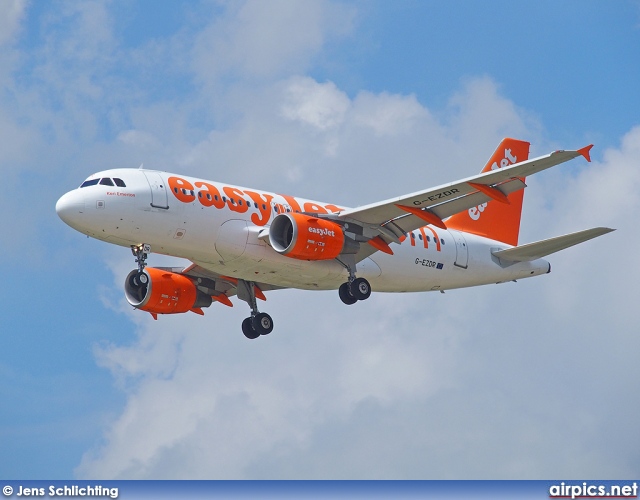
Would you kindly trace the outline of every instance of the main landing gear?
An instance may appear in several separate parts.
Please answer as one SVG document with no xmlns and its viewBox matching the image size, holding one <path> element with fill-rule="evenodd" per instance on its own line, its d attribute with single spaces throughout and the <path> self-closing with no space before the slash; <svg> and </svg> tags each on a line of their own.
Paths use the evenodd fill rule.
<svg viewBox="0 0 640 500">
<path fill-rule="evenodd" d="M 343 303 L 350 305 L 354 304 L 358 301 L 366 300 L 371 294 L 371 287 L 368 281 L 364 278 L 356 278 L 344 283 L 338 288 L 339 296 Z"/>
<path fill-rule="evenodd" d="M 349 272 L 349 280 L 341 285 L 338 290 L 340 299 L 347 305 L 352 305 L 359 301 L 368 299 L 371 294 L 371 287 L 368 281 L 364 278 L 355 278 L 355 260 L 346 258 L 344 262 L 340 261 Z"/>
<path fill-rule="evenodd" d="M 242 321 L 242 333 L 249 339 L 255 339 L 263 335 L 267 335 L 273 331 L 273 321 L 270 315 L 266 313 L 261 313 L 258 311 L 256 297 L 256 286 L 254 282 L 242 280 L 238 280 L 237 291 L 238 298 L 247 302 L 251 308 L 251 316 Z"/>
<path fill-rule="evenodd" d="M 268 335 L 273 329 L 273 319 L 266 313 L 258 313 L 256 314 L 244 319 L 242 323 L 242 330 L 244 335 L 249 339 L 255 339 L 263 335 Z"/>
</svg>

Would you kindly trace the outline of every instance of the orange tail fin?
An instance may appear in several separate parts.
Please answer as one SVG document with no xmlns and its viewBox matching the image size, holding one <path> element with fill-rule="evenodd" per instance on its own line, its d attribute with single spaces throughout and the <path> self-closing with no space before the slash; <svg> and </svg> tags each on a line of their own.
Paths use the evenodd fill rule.
<svg viewBox="0 0 640 500">
<path fill-rule="evenodd" d="M 524 193 L 524 188 L 508 195 L 508 204 L 493 200 L 450 217 L 446 222 L 447 228 L 453 229 L 482 236 L 512 245 L 517 247 Z M 500 144 L 482 171 L 486 172 L 520 162 L 528 159 L 530 143 L 514 139 L 506 138 Z"/>
</svg>

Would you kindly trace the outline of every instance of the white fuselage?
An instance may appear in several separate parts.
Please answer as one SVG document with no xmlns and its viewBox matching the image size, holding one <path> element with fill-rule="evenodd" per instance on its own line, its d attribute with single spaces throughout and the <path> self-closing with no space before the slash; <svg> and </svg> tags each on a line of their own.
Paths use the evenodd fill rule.
<svg viewBox="0 0 640 500">
<path fill-rule="evenodd" d="M 299 260 L 279 254 L 259 236 L 261 231 L 268 227 L 275 216 L 282 212 L 337 213 L 346 208 L 299 198 L 150 170 L 115 169 L 94 174 L 90 179 L 120 179 L 125 186 L 95 184 L 73 190 L 60 197 L 56 209 L 61 218 L 73 228 L 89 236 L 111 243 L 127 247 L 143 243 L 151 245 L 152 252 L 188 259 L 209 270 L 221 275 L 279 286 L 306 289 L 337 289 L 348 277 L 347 269 L 336 260 L 318 261 Z M 545 260 L 513 263 L 503 262 L 492 255 L 492 251 L 509 248 L 506 244 L 471 234 L 425 226 L 413 232 L 400 244 L 391 244 L 393 256 L 379 251 L 357 264 L 357 275 L 370 280 L 372 291 L 399 292 L 441 290 L 509 281 L 546 273 L 551 269 Z"/>
</svg>

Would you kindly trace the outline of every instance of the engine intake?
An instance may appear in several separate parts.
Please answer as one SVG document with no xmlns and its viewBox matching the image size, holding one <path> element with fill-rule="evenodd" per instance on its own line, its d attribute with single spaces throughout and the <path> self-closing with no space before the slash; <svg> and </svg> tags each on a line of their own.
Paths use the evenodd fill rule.
<svg viewBox="0 0 640 500">
<path fill-rule="evenodd" d="M 129 304 L 136 308 L 155 314 L 167 314 L 184 313 L 192 310 L 210 306 L 212 302 L 212 297 L 197 289 L 196 285 L 187 277 L 179 274 L 150 267 L 146 267 L 142 273 L 137 270 L 131 271 L 125 279 L 125 296 Z"/>
<path fill-rule="evenodd" d="M 276 252 L 289 257 L 302 260 L 331 260 L 343 253 L 356 253 L 359 248 L 359 244 L 345 237 L 342 226 L 334 222 L 298 213 L 283 213 L 275 217 L 269 230 L 269 243 Z"/>
</svg>

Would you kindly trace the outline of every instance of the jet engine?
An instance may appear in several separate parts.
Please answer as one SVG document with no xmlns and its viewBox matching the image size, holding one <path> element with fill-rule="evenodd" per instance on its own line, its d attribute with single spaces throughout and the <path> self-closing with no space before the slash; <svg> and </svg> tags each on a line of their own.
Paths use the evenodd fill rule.
<svg viewBox="0 0 640 500">
<path fill-rule="evenodd" d="M 359 244 L 345 236 L 342 226 L 332 221 L 321 219 L 298 213 L 282 213 L 275 217 L 269 229 L 269 243 L 276 252 L 289 257 L 302 260 L 332 260 L 342 253 L 357 253 Z"/>
<path fill-rule="evenodd" d="M 192 310 L 201 314 L 200 308 L 209 307 L 212 302 L 212 298 L 198 289 L 190 279 L 180 274 L 150 267 L 146 267 L 142 273 L 135 269 L 129 273 L 125 281 L 125 295 L 128 302 L 134 307 L 154 314 L 166 314 L 183 313 Z"/>
</svg>

